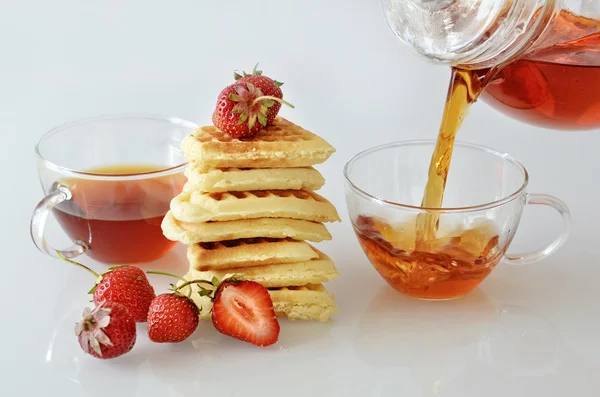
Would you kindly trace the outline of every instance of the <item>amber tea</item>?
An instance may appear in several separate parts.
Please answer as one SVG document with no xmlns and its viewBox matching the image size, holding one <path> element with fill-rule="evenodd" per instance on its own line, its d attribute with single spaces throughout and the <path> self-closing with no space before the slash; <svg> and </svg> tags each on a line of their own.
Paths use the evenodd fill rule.
<svg viewBox="0 0 600 397">
<path fill-rule="evenodd" d="M 453 68 L 452 76 L 439 133 L 428 173 L 428 180 L 421 205 L 424 208 L 438 208 L 442 207 L 444 192 L 453 152 L 455 137 L 471 105 L 481 93 L 483 86 L 482 80 L 485 76 L 485 71 L 480 72 L 463 70 Z M 427 251 L 428 244 L 434 240 L 440 218 L 434 213 L 422 213 L 417 219 L 416 246 Z"/>
<path fill-rule="evenodd" d="M 555 26 L 558 38 L 565 42 L 539 50 L 503 68 L 493 78 L 482 95 L 482 99 L 497 109 L 515 119 L 536 125 L 555 129 L 576 130 L 600 128 L 600 21 L 579 17 L 567 12 L 562 12 Z M 571 40 L 573 36 L 578 38 Z"/>
<path fill-rule="evenodd" d="M 53 211 L 59 223 L 72 240 L 84 242 L 88 246 L 87 255 L 101 262 L 112 264 L 138 263 L 150 261 L 163 255 L 176 244 L 164 237 L 161 228 L 162 219 L 169 209 L 170 200 L 182 190 L 185 179 L 182 173 L 154 178 L 110 180 L 82 179 L 71 179 L 61 182 L 67 185 L 73 196 L 72 200 L 66 201 L 55 207 Z M 92 173 L 124 176 L 156 171 L 167 167 L 144 165 L 123 165 L 87 170 Z"/>
<path fill-rule="evenodd" d="M 448 299 L 463 295 L 471 291 L 483 281 L 502 258 L 503 253 L 498 247 L 499 238 L 492 227 L 483 226 L 467 230 L 457 230 L 446 233 L 430 242 L 425 252 L 414 245 L 416 231 L 414 222 L 393 226 L 375 218 L 362 216 L 355 222 L 355 232 L 364 251 L 381 276 L 396 289 L 410 296 L 428 299 Z"/>
<path fill-rule="evenodd" d="M 456 135 L 472 104 L 482 95 L 495 107 L 517 119 L 546 127 L 565 129 L 587 129 L 600 126 L 600 22 L 578 17 L 564 11 L 558 18 L 557 32 L 563 35 L 559 44 L 538 50 L 514 62 L 484 70 L 453 68 L 441 125 L 428 170 L 428 178 L 421 204 L 422 208 L 442 208 L 447 179 L 451 164 Z M 459 296 L 475 288 L 491 271 L 504 254 L 497 249 L 498 237 L 492 229 L 476 228 L 438 235 L 440 215 L 436 211 L 420 213 L 413 224 L 392 226 L 371 217 L 359 217 L 354 226 L 362 247 L 381 275 L 397 289 L 409 295 L 422 298 L 439 299 Z M 570 34 L 575 34 L 577 39 L 569 40 Z"/>
<path fill-rule="evenodd" d="M 450 168 L 455 137 L 471 105 L 484 93 L 496 107 L 520 120 L 551 128 L 581 129 L 600 126 L 600 32 L 600 22 L 575 16 L 568 12 L 562 12 L 557 21 L 557 31 L 561 32 L 561 43 L 536 51 L 517 61 L 494 68 L 483 70 L 470 70 L 453 68 L 448 93 L 436 146 L 431 159 L 428 182 L 425 188 L 422 204 L 423 208 L 441 208 L 447 178 Z M 429 241 L 434 240 L 438 224 L 438 216 L 424 213 L 417 220 L 417 245 L 425 249 Z M 577 37 L 588 32 L 586 37 L 569 40 L 572 34 Z"/>
</svg>

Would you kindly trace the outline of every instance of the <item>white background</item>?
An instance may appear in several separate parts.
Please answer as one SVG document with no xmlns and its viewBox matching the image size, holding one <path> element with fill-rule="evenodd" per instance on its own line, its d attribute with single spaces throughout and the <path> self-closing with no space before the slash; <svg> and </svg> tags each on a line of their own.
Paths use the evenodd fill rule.
<svg viewBox="0 0 600 397">
<path fill-rule="evenodd" d="M 0 4 L 0 112 L 2 196 L 2 259 L 0 395 L 57 395 L 134 395 L 274 395 L 441 396 L 526 395 L 596 395 L 600 353 L 598 223 L 598 155 L 600 132 L 577 133 L 542 130 L 511 121 L 482 104 L 475 105 L 460 134 L 460 140 L 481 143 L 512 154 L 526 165 L 531 175 L 530 191 L 554 194 L 570 205 L 574 219 L 573 235 L 561 251 L 541 263 L 518 269 L 500 268 L 479 288 L 493 308 L 515 307 L 510 321 L 490 326 L 466 344 L 467 353 L 450 342 L 426 349 L 428 338 L 443 339 L 439 321 L 456 326 L 446 338 L 460 341 L 471 326 L 461 315 L 481 303 L 475 297 L 445 309 L 400 298 L 390 292 L 365 259 L 351 233 L 343 199 L 342 166 L 351 155 L 370 146 L 398 140 L 435 137 L 446 93 L 448 68 L 429 63 L 407 52 L 387 28 L 377 0 L 283 1 L 139 1 L 3 0 Z M 29 239 L 28 224 L 31 211 L 42 196 L 34 161 L 34 144 L 47 129 L 77 118 L 114 113 L 137 112 L 181 117 L 203 125 L 209 122 L 218 92 L 230 83 L 233 69 L 251 69 L 256 62 L 271 76 L 285 82 L 284 95 L 297 109 L 283 109 L 280 114 L 326 138 L 338 151 L 321 169 L 328 182 L 321 192 L 337 206 L 345 222 L 329 227 L 335 239 L 322 247 L 335 261 L 342 275 L 331 284 L 342 313 L 325 331 L 316 324 L 284 324 L 280 350 L 261 351 L 203 329 L 214 349 L 194 349 L 191 343 L 168 347 L 143 344 L 135 357 L 115 362 L 97 362 L 79 353 L 71 326 L 85 303 L 89 277 L 38 252 Z M 514 247 L 535 248 L 557 233 L 559 222 L 550 210 L 527 210 Z M 388 304 L 384 313 L 371 313 L 379 298 Z M 59 231 L 49 239 L 57 244 L 66 240 Z M 547 363 L 552 370 L 540 370 Z"/>
</svg>

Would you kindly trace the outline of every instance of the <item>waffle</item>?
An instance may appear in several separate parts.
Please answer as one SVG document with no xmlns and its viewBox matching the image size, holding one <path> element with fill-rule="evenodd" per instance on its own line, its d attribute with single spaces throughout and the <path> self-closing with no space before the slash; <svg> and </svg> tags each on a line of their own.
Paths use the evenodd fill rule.
<svg viewBox="0 0 600 397">
<path fill-rule="evenodd" d="M 193 162 L 186 167 L 185 174 L 188 180 L 183 190 L 196 190 L 207 192 L 245 191 L 256 190 L 269 190 L 273 189 L 282 190 L 292 189 L 297 190 L 303 189 L 318 190 L 324 185 L 325 181 L 321 173 L 312 167 L 290 168 L 252 169 L 228 168 L 220 169 L 204 167 L 197 163 Z"/>
<path fill-rule="evenodd" d="M 272 300 L 275 313 L 280 317 L 286 317 L 292 320 L 316 320 L 324 322 L 329 320 L 330 316 L 337 313 L 337 308 L 334 297 L 330 295 L 322 284 L 310 284 L 305 286 L 293 287 L 271 288 L 268 290 Z M 212 302 L 210 298 L 206 296 L 199 296 L 197 285 L 190 285 L 191 291 L 186 287 L 182 288 L 180 292 L 189 293 L 194 302 L 200 309 L 200 319 L 210 319 L 212 306 Z M 184 277 L 188 279 L 189 275 Z"/>
<path fill-rule="evenodd" d="M 273 124 L 259 131 L 257 135 L 250 139 L 241 140 L 232 137 L 222 132 L 213 126 L 205 126 L 197 129 L 183 139 L 181 147 L 188 162 L 198 162 L 202 167 L 223 168 L 272 168 L 305 167 L 321 163 L 327 160 L 336 150 L 322 138 L 278 116 Z"/>
<path fill-rule="evenodd" d="M 277 264 L 261 266 L 241 267 L 225 269 L 212 269 L 208 271 L 199 271 L 191 269 L 188 274 L 189 278 L 196 279 L 211 280 L 214 276 L 220 280 L 231 274 L 239 274 L 243 275 L 244 279 L 255 281 L 269 288 L 296 286 L 300 286 L 308 284 L 316 284 L 333 280 L 338 276 L 338 272 L 335 266 L 329 257 L 323 253 L 315 249 L 319 257 L 308 261 L 285 264 Z"/>
<path fill-rule="evenodd" d="M 255 239 L 244 239 L 216 242 L 199 243 L 189 246 L 187 250 L 187 256 L 191 269 L 204 270 L 238 267 L 243 265 L 247 267 L 273 264 L 302 262 L 317 258 L 318 255 L 307 242 L 288 239 L 253 238 Z"/>
<path fill-rule="evenodd" d="M 189 245 L 201 242 L 212 242 L 245 238 L 267 237 L 272 238 L 291 238 L 297 240 L 305 240 L 313 242 L 320 242 L 324 240 L 331 240 L 331 236 L 324 224 L 301 220 L 282 218 L 270 218 L 248 219 L 233 221 L 221 222 L 187 223 L 176 220 L 171 211 L 168 211 L 163 220 L 161 225 L 163 233 L 168 239 Z"/>
<path fill-rule="evenodd" d="M 268 218 L 283 218 L 298 219 L 316 222 L 329 222 L 340 221 L 336 208 L 326 199 L 316 193 L 305 190 L 260 190 L 256 191 L 213 193 L 205 193 L 196 191 L 190 192 L 182 192 L 172 200 L 170 208 L 175 218 L 183 222 L 198 223 L 212 221 L 228 221 L 245 219 Z"/>
<path fill-rule="evenodd" d="M 269 290 L 270 295 L 272 300 L 276 315 L 288 318 L 294 320 L 298 319 L 303 320 L 316 320 L 324 322 L 328 320 L 330 316 L 337 313 L 337 308 L 334 297 L 330 295 L 322 284 L 310 284 L 305 286 L 293 287 L 285 287 Z"/>
</svg>

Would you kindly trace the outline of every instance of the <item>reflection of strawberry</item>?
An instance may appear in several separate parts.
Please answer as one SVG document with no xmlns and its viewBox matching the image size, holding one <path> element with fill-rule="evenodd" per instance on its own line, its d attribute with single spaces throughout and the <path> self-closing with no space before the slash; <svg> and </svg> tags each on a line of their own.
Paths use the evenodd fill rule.
<svg viewBox="0 0 600 397">
<path fill-rule="evenodd" d="M 280 87 L 284 84 L 266 76 L 262 75 L 262 71 L 257 69 L 258 63 L 253 70 L 252 75 L 242 71 L 242 75 L 234 72 L 234 77 L 238 83 L 250 83 L 255 87 L 261 90 L 264 95 L 274 97 L 281 99 L 284 97 Z M 267 125 L 272 124 L 281 107 L 281 103 L 275 102 L 268 110 L 266 117 Z"/>
<path fill-rule="evenodd" d="M 177 293 L 165 293 L 158 296 L 153 300 L 147 313 L 148 334 L 151 341 L 159 343 L 173 343 L 180 342 L 188 338 L 197 328 L 199 321 L 199 311 L 197 307 L 190 298 Z"/>
<path fill-rule="evenodd" d="M 83 319 L 75 326 L 75 333 L 78 338 L 80 345 L 85 352 L 97 358 L 106 359 L 114 358 L 129 352 L 135 344 L 136 340 L 136 325 L 134 319 L 125 307 L 119 303 L 111 302 L 103 302 L 92 310 L 86 307 L 83 313 Z"/>
<path fill-rule="evenodd" d="M 89 293 L 93 293 L 93 300 L 96 305 L 106 301 L 120 303 L 130 312 L 136 322 L 145 322 L 147 315 L 149 305 L 156 295 L 145 274 L 142 270 L 134 266 L 117 266 L 102 274 L 101 275 L 84 265 L 66 258 L 57 252 L 58 256 L 65 261 L 85 269 L 96 277 L 96 284 Z"/>
<path fill-rule="evenodd" d="M 277 342 L 281 330 L 275 314 L 272 301 L 267 289 L 259 283 L 252 281 L 241 281 L 229 279 L 221 282 L 216 291 L 212 311 L 212 320 L 216 329 L 223 334 L 260 346 L 268 346 Z"/>
<path fill-rule="evenodd" d="M 293 108 L 293 106 L 282 99 L 282 94 L 277 83 L 268 77 L 257 74 L 243 76 L 236 75 L 240 80 L 222 90 L 218 97 L 215 111 L 212 116 L 213 124 L 222 131 L 236 138 L 251 137 L 272 122 L 277 114 L 282 103 Z M 262 73 L 256 69 L 254 73 Z M 253 85 L 255 81 L 259 86 Z"/>
</svg>

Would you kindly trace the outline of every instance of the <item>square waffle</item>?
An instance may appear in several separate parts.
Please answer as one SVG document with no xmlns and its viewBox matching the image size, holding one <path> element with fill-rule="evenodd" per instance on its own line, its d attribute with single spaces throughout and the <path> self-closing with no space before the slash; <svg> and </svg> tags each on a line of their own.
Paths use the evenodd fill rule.
<svg viewBox="0 0 600 397">
<path fill-rule="evenodd" d="M 298 219 L 316 222 L 329 222 L 340 221 L 336 208 L 326 199 L 314 192 L 306 190 L 258 190 L 256 191 L 212 193 L 206 193 L 197 191 L 180 193 L 171 202 L 170 208 L 175 218 L 183 222 L 198 223 L 212 221 L 228 221 L 245 219 L 268 218 L 283 218 Z"/>
<path fill-rule="evenodd" d="M 332 315 L 337 313 L 337 308 L 334 297 L 330 295 L 322 284 L 311 284 L 303 286 L 268 289 L 273 303 L 274 309 L 277 316 L 287 317 L 293 320 L 317 320 L 323 322 L 327 321 Z"/>
<path fill-rule="evenodd" d="M 163 233 L 168 239 L 189 245 L 201 242 L 210 242 L 248 238 L 264 237 L 275 238 L 291 238 L 297 240 L 305 240 L 315 242 L 320 242 L 324 240 L 331 240 L 331 235 L 323 224 L 309 221 L 283 218 L 269 218 L 249 219 L 221 222 L 190 223 L 178 221 L 169 210 L 161 223 Z"/>
<path fill-rule="evenodd" d="M 306 167 L 324 162 L 335 152 L 334 148 L 322 138 L 281 117 L 277 117 L 273 124 L 259 131 L 257 135 L 249 139 L 236 139 L 222 132 L 213 126 L 205 126 L 197 129 L 183 139 L 181 147 L 188 162 L 198 162 L 202 167 L 223 168 L 271 168 Z"/>
<path fill-rule="evenodd" d="M 197 163 L 193 162 L 186 167 L 185 174 L 188 180 L 184 190 L 197 190 L 205 192 L 216 192 L 262 190 L 269 190 L 273 189 L 282 190 L 292 189 L 297 190 L 301 189 L 318 190 L 324 185 L 325 181 L 321 173 L 312 167 L 254 169 L 226 168 L 220 169 L 203 167 Z"/>
<path fill-rule="evenodd" d="M 233 268 L 243 266 L 250 267 L 270 264 L 304 262 L 319 257 L 307 242 L 288 239 L 254 238 L 214 242 L 197 243 L 189 246 L 187 250 L 187 257 L 191 268 L 199 271 L 214 269 Z"/>
<path fill-rule="evenodd" d="M 221 280 L 227 275 L 236 274 L 243 275 L 244 279 L 255 281 L 268 288 L 280 287 L 299 286 L 310 284 L 316 284 L 333 280 L 338 276 L 338 271 L 330 258 L 319 250 L 315 249 L 319 257 L 308 261 L 285 264 L 278 264 L 249 267 L 248 266 L 226 269 L 212 269 L 208 271 L 199 271 L 191 269 L 187 274 L 193 279 L 211 280 L 214 276 Z"/>
</svg>

